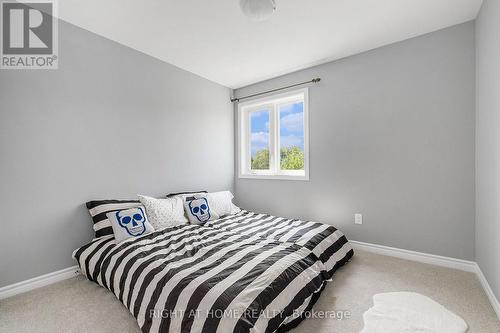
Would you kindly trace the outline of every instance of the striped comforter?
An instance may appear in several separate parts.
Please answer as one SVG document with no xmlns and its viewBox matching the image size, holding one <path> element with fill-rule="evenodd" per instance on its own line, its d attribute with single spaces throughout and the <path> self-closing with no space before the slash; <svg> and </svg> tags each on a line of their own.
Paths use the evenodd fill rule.
<svg viewBox="0 0 500 333">
<path fill-rule="evenodd" d="M 136 239 L 132 239 L 116 245 L 112 236 L 101 237 L 76 250 L 73 255 L 86 278 L 110 290 L 133 314 L 143 332 L 265 332 L 284 331 L 297 325 L 303 318 L 303 311 L 311 308 L 335 270 L 350 259 L 353 253 L 343 235 L 333 227 L 317 223 L 288 220 L 244 211 L 238 214 L 211 222 L 209 227 L 189 224 L 163 229 Z"/>
<path fill-rule="evenodd" d="M 351 246 L 345 236 L 341 231 L 330 225 L 322 223 L 277 217 L 265 214 L 259 214 L 252 212 L 242 210 L 240 213 L 217 220 L 207 222 L 205 226 L 216 228 L 220 230 L 237 232 L 242 234 L 262 237 L 272 239 L 281 242 L 291 242 L 307 249 L 311 250 L 314 254 L 324 265 L 329 277 L 331 277 L 337 268 L 345 264 L 353 256 L 353 251 Z"/>
</svg>

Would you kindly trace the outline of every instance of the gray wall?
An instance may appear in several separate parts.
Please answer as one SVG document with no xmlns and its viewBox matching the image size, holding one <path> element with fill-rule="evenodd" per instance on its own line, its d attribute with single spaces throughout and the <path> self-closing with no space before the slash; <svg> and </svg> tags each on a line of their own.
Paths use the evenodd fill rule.
<svg viewBox="0 0 500 333">
<path fill-rule="evenodd" d="M 317 220 L 336 225 L 344 231 L 350 239 L 465 259 L 474 259 L 474 140 L 475 78 L 474 23 L 470 22 L 430 34 L 308 69 L 237 90 L 237 96 L 306 80 L 320 75 L 322 82 L 310 88 L 310 182 L 294 181 L 236 179 L 235 186 L 238 201 L 243 207 L 288 216 Z M 364 225 L 354 225 L 354 216 L 358 212 L 363 213 Z"/>
<path fill-rule="evenodd" d="M 0 201 L 1 205 L 0 262 L 0 287 L 19 281 L 74 265 L 70 252 L 92 238 L 90 217 L 82 204 L 91 199 L 114 198 L 134 198 L 136 194 L 163 195 L 171 191 L 198 189 L 219 190 L 233 187 L 233 109 L 229 102 L 230 90 L 224 87 L 71 25 L 60 22 L 60 61 L 58 70 L 0 71 Z"/>
<path fill-rule="evenodd" d="M 485 0 L 476 24 L 477 72 L 476 123 L 476 259 L 497 297 L 500 298 L 500 165 L 500 30 L 500 1 Z"/>
</svg>

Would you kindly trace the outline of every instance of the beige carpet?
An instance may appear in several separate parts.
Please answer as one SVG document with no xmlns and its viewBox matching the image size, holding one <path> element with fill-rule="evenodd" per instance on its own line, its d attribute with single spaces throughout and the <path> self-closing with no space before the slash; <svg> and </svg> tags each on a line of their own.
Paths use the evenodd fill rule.
<svg viewBox="0 0 500 333">
<path fill-rule="evenodd" d="M 357 251 L 352 261 L 336 273 L 334 280 L 328 285 L 315 307 L 318 310 L 350 311 L 351 317 L 342 320 L 308 318 L 294 332 L 315 333 L 328 332 L 359 333 L 363 327 L 362 314 L 372 306 L 372 295 L 379 293 L 397 291 L 414 291 L 430 297 L 463 318 L 470 327 L 469 332 L 480 332 L 491 333 L 500 332 L 500 324 L 479 282 L 474 274 Z M 135 320 L 121 303 L 116 300 L 113 294 L 80 276 L 62 282 L 7 299 L 0 301 L 0 332 L 92 332 L 96 333 L 113 332 L 140 332 Z"/>
</svg>

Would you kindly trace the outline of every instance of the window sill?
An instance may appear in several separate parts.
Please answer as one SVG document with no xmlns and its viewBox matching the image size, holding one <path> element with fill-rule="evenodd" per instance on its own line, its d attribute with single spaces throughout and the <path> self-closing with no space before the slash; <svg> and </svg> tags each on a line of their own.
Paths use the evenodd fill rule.
<svg viewBox="0 0 500 333">
<path fill-rule="evenodd" d="M 256 179 L 277 180 L 284 180 L 305 181 L 309 181 L 309 176 L 307 175 L 302 176 L 292 175 L 273 175 L 253 174 L 240 174 L 238 178 L 245 179 Z"/>
</svg>

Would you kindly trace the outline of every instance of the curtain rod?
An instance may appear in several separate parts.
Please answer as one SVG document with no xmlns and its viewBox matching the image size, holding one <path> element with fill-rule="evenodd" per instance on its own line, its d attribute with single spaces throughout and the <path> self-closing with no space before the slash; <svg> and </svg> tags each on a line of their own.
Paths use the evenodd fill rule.
<svg viewBox="0 0 500 333">
<path fill-rule="evenodd" d="M 311 83 L 316 83 L 320 82 L 321 78 L 318 78 L 320 77 L 312 79 L 312 80 L 286 86 L 270 90 L 265 91 L 242 97 L 237 97 L 239 98 L 234 97 L 230 98 L 231 102 L 239 102 L 240 100 L 258 96 L 265 94 L 282 90 L 294 87 Z"/>
</svg>

